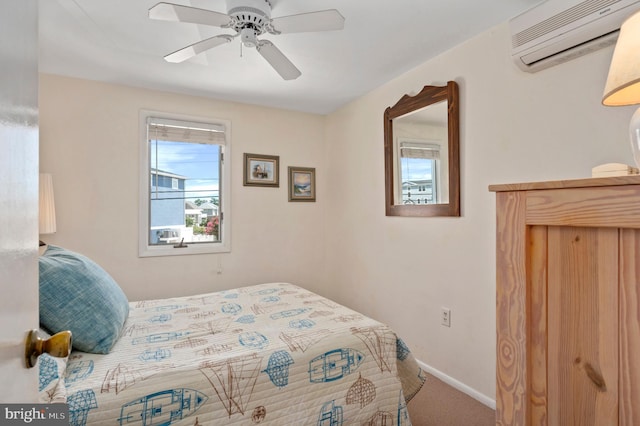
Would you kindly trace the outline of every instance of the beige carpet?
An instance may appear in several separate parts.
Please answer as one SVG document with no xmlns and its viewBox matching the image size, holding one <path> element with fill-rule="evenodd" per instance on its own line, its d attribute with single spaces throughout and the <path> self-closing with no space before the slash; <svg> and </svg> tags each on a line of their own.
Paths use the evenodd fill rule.
<svg viewBox="0 0 640 426">
<path fill-rule="evenodd" d="M 435 377 L 427 373 L 427 379 L 423 387 L 419 392 L 408 404 L 408 409 L 411 420 L 413 426 L 495 426 L 495 411 L 467 395 L 451 387 Z"/>
</svg>

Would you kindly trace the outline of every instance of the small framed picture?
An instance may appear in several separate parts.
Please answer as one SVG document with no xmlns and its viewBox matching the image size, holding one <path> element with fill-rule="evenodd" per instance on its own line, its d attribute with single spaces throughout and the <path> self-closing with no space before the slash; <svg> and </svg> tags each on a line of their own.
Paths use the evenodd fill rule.
<svg viewBox="0 0 640 426">
<path fill-rule="evenodd" d="M 278 156 L 244 153 L 244 173 L 243 186 L 258 186 L 279 187 L 279 156 Z"/>
<path fill-rule="evenodd" d="M 292 167 L 288 167 L 289 201 L 308 201 L 312 202 L 316 201 L 315 169 L 316 168 L 296 167 Z"/>
</svg>

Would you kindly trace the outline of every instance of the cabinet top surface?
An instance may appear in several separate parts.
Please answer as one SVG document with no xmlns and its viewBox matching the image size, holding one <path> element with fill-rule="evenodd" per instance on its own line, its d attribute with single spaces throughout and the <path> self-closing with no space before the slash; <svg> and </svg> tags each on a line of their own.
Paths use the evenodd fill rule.
<svg viewBox="0 0 640 426">
<path fill-rule="evenodd" d="M 489 185 L 489 191 L 495 192 L 518 191 L 554 189 L 597 187 L 609 186 L 632 185 L 640 185 L 640 175 L 629 175 L 627 176 L 622 176 L 599 178 L 591 178 L 564 180 L 536 182 L 501 184 Z"/>
</svg>

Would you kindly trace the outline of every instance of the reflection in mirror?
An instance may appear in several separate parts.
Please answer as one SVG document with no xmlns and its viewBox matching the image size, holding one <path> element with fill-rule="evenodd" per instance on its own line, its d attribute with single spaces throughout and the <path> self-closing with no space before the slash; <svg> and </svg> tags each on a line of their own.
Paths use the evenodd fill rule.
<svg viewBox="0 0 640 426">
<path fill-rule="evenodd" d="M 386 214 L 402 216 L 459 216 L 459 185 L 458 88 L 456 82 L 449 82 L 446 87 L 425 86 L 421 92 L 413 97 L 405 95 L 396 104 L 385 111 L 385 166 Z"/>
<path fill-rule="evenodd" d="M 394 193 L 394 204 L 433 204 L 448 203 L 448 165 L 447 106 L 446 102 L 440 102 L 397 118 L 393 120 L 395 153 L 397 162 L 394 172 L 394 180 L 397 184 Z"/>
</svg>

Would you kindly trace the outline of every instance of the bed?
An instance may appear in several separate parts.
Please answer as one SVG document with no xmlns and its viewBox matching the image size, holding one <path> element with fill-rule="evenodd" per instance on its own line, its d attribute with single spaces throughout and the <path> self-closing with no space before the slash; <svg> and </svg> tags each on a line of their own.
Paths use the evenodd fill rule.
<svg viewBox="0 0 640 426">
<path fill-rule="evenodd" d="M 422 386 L 425 376 L 405 344 L 388 326 L 291 283 L 264 283 L 220 292 L 164 299 L 127 302 L 126 316 L 111 346 L 100 354 L 74 349 L 66 360 L 54 359 L 45 355 L 40 358 L 40 393 L 42 402 L 67 402 L 71 425 L 99 424 L 110 425 L 196 425 L 200 424 L 231 425 L 411 425 L 406 404 Z M 41 266 L 41 295 L 43 290 Z"/>
</svg>

